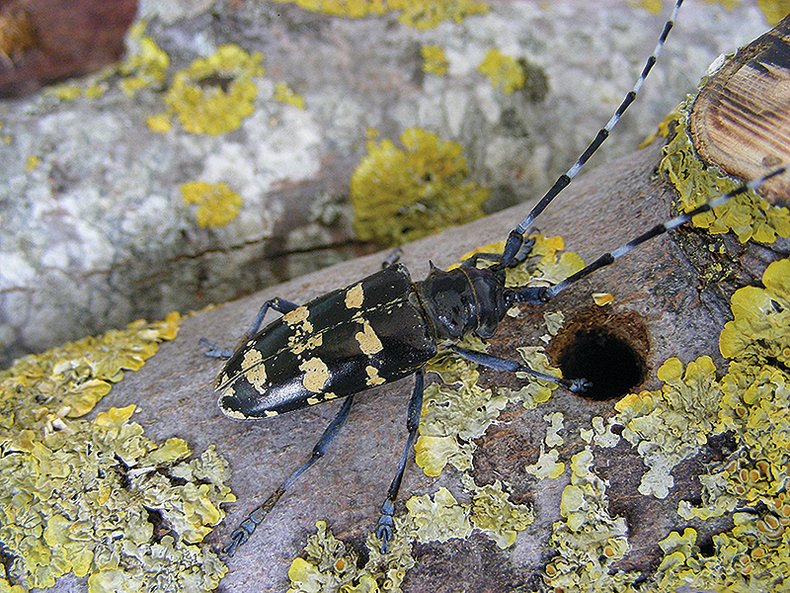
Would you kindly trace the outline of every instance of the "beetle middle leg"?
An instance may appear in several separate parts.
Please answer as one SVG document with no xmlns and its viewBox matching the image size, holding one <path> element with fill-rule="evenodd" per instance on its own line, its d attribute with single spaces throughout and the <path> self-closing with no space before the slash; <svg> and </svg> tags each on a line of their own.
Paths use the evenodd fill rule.
<svg viewBox="0 0 790 593">
<path fill-rule="evenodd" d="M 387 496 L 382 506 L 382 512 L 377 524 L 375 534 L 381 541 L 381 550 L 385 555 L 388 551 L 388 545 L 393 536 L 394 524 L 394 504 L 399 491 L 410 451 L 413 447 L 416 440 L 420 421 L 424 391 L 424 371 L 421 367 L 415 374 L 415 384 L 408 408 L 407 419 L 407 426 L 408 436 L 401 455 L 396 473 L 389 487 Z"/>
<path fill-rule="evenodd" d="M 347 397 L 339 411 L 327 427 L 319 440 L 315 445 L 309 459 L 292 473 L 264 502 L 253 510 L 239 525 L 231 534 L 231 542 L 222 551 L 229 556 L 233 556 L 238 547 L 245 543 L 286 491 L 300 476 L 325 455 L 331 443 L 347 420 L 354 396 L 352 395 Z"/>
</svg>

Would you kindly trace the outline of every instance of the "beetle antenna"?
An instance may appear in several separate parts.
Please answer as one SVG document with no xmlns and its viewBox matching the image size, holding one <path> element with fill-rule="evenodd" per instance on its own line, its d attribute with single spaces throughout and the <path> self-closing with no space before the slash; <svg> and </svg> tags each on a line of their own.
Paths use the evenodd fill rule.
<svg viewBox="0 0 790 593">
<path fill-rule="evenodd" d="M 754 190 L 768 180 L 784 173 L 789 169 L 786 164 L 771 171 L 762 177 L 743 183 L 730 192 L 720 195 L 690 211 L 675 217 L 666 222 L 659 224 L 625 244 L 610 252 L 604 254 L 582 269 L 552 287 L 529 287 L 506 291 L 505 296 L 507 303 L 524 302 L 538 304 L 547 302 L 571 285 L 584 278 L 600 268 L 607 266 L 627 254 L 637 246 L 655 237 L 689 222 L 694 216 L 708 212 L 717 207 L 722 205 L 732 198 L 750 190 Z"/>
<path fill-rule="evenodd" d="M 589 159 L 605 141 L 631 103 L 635 100 L 648 75 L 655 64 L 670 32 L 673 27 L 683 0 L 676 0 L 671 16 L 665 23 L 652 54 L 648 58 L 642 71 L 632 89 L 626 94 L 618 108 L 603 128 L 600 129 L 595 137 L 571 167 L 555 181 L 554 185 L 550 188 L 528 214 L 509 234 L 499 266 L 503 268 L 511 267 L 511 263 L 520 250 L 524 239 L 534 221 L 557 196 L 578 174 Z"/>
</svg>

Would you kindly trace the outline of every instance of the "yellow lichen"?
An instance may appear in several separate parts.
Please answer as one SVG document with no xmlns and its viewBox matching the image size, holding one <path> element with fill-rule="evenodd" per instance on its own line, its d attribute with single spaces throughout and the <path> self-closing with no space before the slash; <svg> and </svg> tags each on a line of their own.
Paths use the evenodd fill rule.
<svg viewBox="0 0 790 593">
<path fill-rule="evenodd" d="M 790 499 L 786 493 L 790 480 L 790 381 L 786 363 L 777 358 L 787 354 L 787 320 L 781 317 L 787 309 L 790 291 L 787 280 L 790 260 L 784 259 L 770 264 L 763 275 L 764 288 L 750 287 L 739 289 L 731 299 L 735 320 L 727 324 L 721 334 L 722 352 L 731 359 L 724 377 L 714 383 L 711 373 L 704 371 L 692 390 L 716 403 L 716 416 L 712 423 L 708 413 L 697 414 L 688 405 L 663 412 L 675 427 L 685 424 L 689 441 L 698 442 L 710 435 L 728 433 L 735 441 L 733 454 L 719 462 L 709 464 L 708 471 L 698 477 L 703 488 L 699 507 L 682 500 L 677 513 L 686 520 L 708 520 L 731 512 L 734 526 L 731 530 L 712 536 L 712 550 L 700 553 L 695 530 L 688 528 L 681 534 L 673 532 L 660 543 L 665 556 L 655 573 L 639 590 L 647 592 L 685 589 L 738 592 L 784 590 L 790 570 Z M 616 405 L 634 423 L 638 417 L 649 418 L 661 404 L 657 393 L 644 392 L 638 396 L 629 395 Z M 660 374 L 662 379 L 677 386 L 682 366 L 674 362 Z M 642 452 L 649 454 L 666 448 L 666 441 L 651 443 L 641 441 Z M 661 438 L 670 433 L 656 433 L 656 439 Z"/>
<path fill-rule="evenodd" d="M 734 319 L 726 324 L 720 335 L 719 345 L 723 357 L 735 359 L 752 358 L 757 362 L 772 359 L 787 367 L 790 363 L 790 275 L 790 260 L 781 260 L 771 263 L 767 268 L 763 277 L 764 288 L 747 286 L 739 289 L 732 295 L 731 306 Z"/>
<path fill-rule="evenodd" d="M 213 591 L 226 568 L 208 547 L 197 545 L 224 516 L 218 505 L 235 499 L 224 482 L 229 478 L 228 465 L 210 448 L 193 460 L 186 442 L 173 438 L 159 444 L 145 437 L 141 426 L 130 421 L 135 406 L 101 412 L 91 421 L 82 419 L 122 376 L 126 370 L 136 370 L 158 350 L 158 342 L 175 338 L 181 317 L 175 313 L 158 323 L 134 322 L 128 328 L 85 339 L 16 361 L 12 367 L 0 373 L 0 450 L 0 469 L 5 483 L 0 495 L 0 539 L 6 559 L 0 572 L 0 581 L 20 583 L 26 588 L 51 587 L 61 575 L 89 576 L 89 591 L 137 591 L 155 588 L 162 591 Z M 161 569 L 163 563 L 170 567 L 164 579 Z"/>
<path fill-rule="evenodd" d="M 46 94 L 55 98 L 61 101 L 72 101 L 82 97 L 83 95 L 83 88 L 77 83 L 63 83 L 65 84 L 53 85 L 46 89 Z"/>
<path fill-rule="evenodd" d="M 297 557 L 292 563 L 287 574 L 291 583 L 287 593 L 317 593 L 321 591 L 342 591 L 346 593 L 371 593 L 382 591 L 402 593 L 401 585 L 407 571 L 414 566 L 415 561 L 411 554 L 411 545 L 401 534 L 405 531 L 396 517 L 395 537 L 389 544 L 389 554 L 382 555 L 380 551 L 380 543 L 374 535 L 369 536 L 367 541 L 368 559 L 364 566 L 359 566 L 359 556 L 334 536 L 323 521 L 316 522 L 317 533 L 309 538 L 304 551 L 306 558 Z"/>
<path fill-rule="evenodd" d="M 661 13 L 663 9 L 663 0 L 629 0 L 629 5 L 642 8 L 648 12 L 648 13 L 656 15 Z"/>
<path fill-rule="evenodd" d="M 454 355 L 448 354 L 431 362 L 430 370 L 441 373 L 442 382 L 432 383 L 426 386 L 418 440 L 415 446 L 417 463 L 428 476 L 439 476 L 448 462 L 461 471 L 471 469 L 472 457 L 475 448 L 473 439 L 480 437 L 507 404 L 507 397 L 503 395 L 494 395 L 491 391 L 478 386 L 479 373 L 473 364 L 463 360 Z"/>
<path fill-rule="evenodd" d="M 757 0 L 757 4 L 765 17 L 769 25 L 775 26 L 790 13 L 790 1 L 786 0 Z"/>
<path fill-rule="evenodd" d="M 141 89 L 150 87 L 159 88 L 164 84 L 170 63 L 169 57 L 152 38 L 144 34 L 148 22 L 138 21 L 129 30 L 127 57 L 119 64 L 107 67 L 91 78 L 89 83 L 78 82 L 55 85 L 47 88 L 47 94 L 63 101 L 70 101 L 80 98 L 95 99 L 107 92 L 109 81 L 118 76 L 118 85 L 125 94 L 132 97 Z"/>
<path fill-rule="evenodd" d="M 350 18 L 362 18 L 398 12 L 398 20 L 404 24 L 422 30 L 434 28 L 444 21 L 460 22 L 467 17 L 476 14 L 485 14 L 489 7 L 483 2 L 475 0 L 435 0 L 431 2 L 420 0 L 274 0 L 280 3 L 294 4 L 305 10 L 336 16 Z"/>
<path fill-rule="evenodd" d="M 133 96 L 141 89 L 151 87 L 158 88 L 164 84 L 170 63 L 169 57 L 150 36 L 145 35 L 146 21 L 139 21 L 130 28 L 129 37 L 130 48 L 127 57 L 118 67 L 118 72 L 122 77 L 120 84 L 121 89 L 129 96 Z"/>
<path fill-rule="evenodd" d="M 734 513 L 735 526 L 731 531 L 714 535 L 712 539 L 713 553 L 701 554 L 697 540 L 697 532 L 691 528 L 686 528 L 682 535 L 675 531 L 659 543 L 665 555 L 655 574 L 650 591 L 665 591 L 687 589 L 725 591 L 735 593 L 749 593 L 753 591 L 786 591 L 790 565 L 786 533 L 790 520 L 784 517 L 784 526 L 778 520 L 770 527 L 766 527 L 765 516 L 771 516 L 771 510 L 755 513 Z M 774 536 L 779 533 L 779 542 Z"/>
<path fill-rule="evenodd" d="M 41 163 L 41 159 L 36 155 L 31 155 L 27 157 L 25 164 L 25 168 L 29 173 L 35 170 L 39 167 Z"/>
<path fill-rule="evenodd" d="M 253 113 L 258 90 L 254 78 L 262 76 L 264 71 L 261 65 L 263 58 L 260 53 L 249 54 L 237 45 L 229 44 L 222 46 L 211 56 L 196 59 L 186 68 L 175 74 L 172 83 L 165 96 L 169 114 L 176 116 L 184 129 L 190 133 L 216 135 L 230 132 L 239 128 L 245 119 Z"/>
<path fill-rule="evenodd" d="M 449 64 L 443 48 L 435 45 L 427 45 L 420 48 L 421 54 L 423 61 L 422 69 L 424 73 L 440 76 L 447 74 L 449 68 Z"/>
<path fill-rule="evenodd" d="M 593 293 L 592 297 L 596 305 L 602 307 L 612 303 L 614 300 L 614 296 L 609 293 Z"/>
<path fill-rule="evenodd" d="M 716 422 L 720 398 L 720 392 L 715 375 L 715 367 L 710 357 L 703 356 L 685 366 L 676 358 L 670 358 L 658 369 L 657 377 L 665 383 L 660 390 L 629 395 L 618 402 L 615 407 L 618 412 L 617 421 L 625 426 L 622 437 L 638 449 L 649 471 L 643 475 L 639 490 L 643 494 L 665 499 L 674 483 L 671 472 L 678 463 L 696 454 L 707 441 L 707 437 Z"/>
<path fill-rule="evenodd" d="M 304 99 L 301 95 L 297 94 L 284 82 L 280 82 L 275 85 L 273 97 L 274 100 L 281 103 L 293 106 L 299 109 L 305 109 L 305 103 Z"/>
<path fill-rule="evenodd" d="M 627 535 L 628 529 L 625 519 L 621 517 L 613 517 L 609 514 L 606 493 L 606 483 L 591 470 L 593 456 L 590 449 L 584 449 L 571 458 L 571 482 L 563 491 L 560 506 L 561 521 L 554 522 L 550 544 L 557 550 L 557 554 L 546 567 L 545 578 L 548 585 L 558 591 L 568 591 L 611 592 L 624 590 L 638 575 L 634 573 L 613 570 L 616 562 L 624 557 L 629 550 Z"/>
<path fill-rule="evenodd" d="M 169 132 L 172 128 L 172 122 L 170 116 L 166 113 L 158 113 L 160 114 L 153 115 L 146 118 L 146 123 L 149 129 L 154 132 L 163 134 Z"/>
<path fill-rule="evenodd" d="M 580 429 L 580 436 L 587 444 L 594 444 L 599 447 L 607 448 L 615 447 L 620 441 L 620 437 L 612 431 L 613 427 L 617 425 L 617 420 L 611 417 L 605 426 L 604 419 L 598 415 L 592 418 L 590 429 Z"/>
<path fill-rule="evenodd" d="M 452 538 L 467 538 L 473 530 L 469 515 L 470 511 L 469 505 L 459 504 L 448 488 L 440 487 L 433 495 L 413 496 L 407 500 L 408 519 L 414 531 L 414 535 L 418 541 L 425 542 L 433 541 L 444 542 Z"/>
<path fill-rule="evenodd" d="M 198 225 L 203 228 L 214 228 L 227 225 L 238 216 L 240 208 L 243 204 L 242 198 L 225 183 L 211 183 L 200 181 L 193 181 L 181 185 L 180 189 L 183 202 L 188 205 L 193 204 L 198 205 L 195 215 Z"/>
<path fill-rule="evenodd" d="M 482 206 L 488 196 L 488 190 L 468 179 L 469 169 L 460 144 L 440 139 L 436 134 L 417 128 L 409 128 L 401 136 L 402 150 L 389 140 L 376 141 L 372 139 L 368 142 L 368 152 L 351 176 L 350 195 L 355 212 L 354 228 L 360 239 L 396 245 L 436 232 L 448 226 L 467 222 L 483 215 Z"/>
<path fill-rule="evenodd" d="M 499 548 L 504 549 L 513 545 L 519 532 L 523 531 L 534 522 L 534 513 L 528 505 L 514 504 L 510 499 L 510 495 L 504 490 L 501 482 L 497 480 L 491 485 L 477 486 L 469 475 L 463 475 L 464 485 L 473 493 L 471 508 L 471 520 L 474 527 L 482 530 L 488 536 L 492 538 Z"/>
<path fill-rule="evenodd" d="M 565 469 L 565 463 L 559 461 L 559 451 L 556 449 L 545 450 L 545 445 L 541 444 L 539 457 L 534 464 L 530 464 L 525 467 L 526 472 L 534 476 L 540 480 L 549 479 L 556 479 L 564 473 Z"/>
<path fill-rule="evenodd" d="M 669 115 L 671 120 L 664 126 L 670 136 L 659 169 L 669 180 L 678 192 L 680 210 L 689 211 L 715 196 L 732 190 L 737 186 L 737 182 L 721 174 L 714 168 L 706 168 L 696 155 L 687 131 L 688 114 L 692 101 L 688 100 Z M 713 234 L 722 234 L 730 231 L 734 232 L 742 243 L 752 240 L 763 243 L 773 243 L 777 237 L 790 237 L 790 210 L 786 207 L 770 204 L 752 191 L 748 191 L 735 197 L 711 212 L 696 216 L 692 221 L 695 226 L 706 229 Z"/>
<path fill-rule="evenodd" d="M 478 67 L 478 71 L 489 79 L 492 85 L 502 91 L 504 94 L 509 95 L 515 91 L 524 87 L 526 83 L 526 76 L 525 69 L 517 59 L 503 54 L 496 49 L 489 49 L 483 60 Z"/>
</svg>

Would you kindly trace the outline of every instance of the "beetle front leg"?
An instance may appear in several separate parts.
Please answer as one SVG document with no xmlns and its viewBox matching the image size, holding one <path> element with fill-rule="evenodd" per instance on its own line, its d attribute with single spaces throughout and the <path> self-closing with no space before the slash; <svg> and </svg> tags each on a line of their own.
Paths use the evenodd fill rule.
<svg viewBox="0 0 790 593">
<path fill-rule="evenodd" d="M 394 505 L 401 484 L 409 454 L 416 440 L 421 414 L 424 390 L 424 371 L 421 367 L 415 374 L 415 386 L 409 404 L 407 416 L 407 423 L 408 437 L 401 456 L 396 474 L 390 485 L 387 496 L 382 506 L 382 513 L 378 521 L 375 533 L 381 541 L 381 550 L 384 555 L 388 552 L 388 546 L 393 536 L 394 524 Z"/>
<path fill-rule="evenodd" d="M 450 348 L 462 357 L 476 363 L 496 370 L 512 372 L 523 372 L 540 379 L 555 383 L 567 389 L 573 393 L 580 394 L 587 392 L 593 385 L 588 379 L 580 378 L 570 380 L 533 370 L 528 366 L 519 362 L 494 356 L 486 353 L 466 349 L 452 344 Z"/>
<path fill-rule="evenodd" d="M 535 238 L 531 236 L 523 239 L 515 255 L 506 267 L 511 268 L 515 267 L 523 263 L 531 255 L 532 249 L 535 243 Z M 503 260 L 503 254 L 497 253 L 479 252 L 473 254 L 462 263 L 471 267 L 477 267 L 477 262 L 480 260 L 493 262 L 497 265 L 501 264 Z"/>
</svg>

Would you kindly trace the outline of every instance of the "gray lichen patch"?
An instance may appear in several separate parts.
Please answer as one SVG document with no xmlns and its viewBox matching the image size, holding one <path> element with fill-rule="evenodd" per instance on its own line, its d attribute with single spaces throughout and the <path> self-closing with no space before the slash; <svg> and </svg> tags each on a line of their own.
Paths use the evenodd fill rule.
<svg viewBox="0 0 790 593">
<path fill-rule="evenodd" d="M 0 107 L 0 147 L 2 240 L 0 246 L 0 340 L 5 364 L 16 355 L 119 325 L 139 316 L 162 317 L 167 310 L 197 308 L 207 303 L 226 300 L 355 254 L 347 196 L 351 173 L 363 156 L 367 128 L 380 129 L 382 137 L 397 138 L 408 128 L 422 128 L 463 146 L 473 181 L 491 189 L 489 208 L 497 208 L 534 195 L 547 186 L 607 117 L 638 68 L 632 58 L 648 52 L 644 31 L 661 18 L 618 3 L 607 9 L 564 1 L 540 5 L 504 3 L 429 30 L 396 21 L 401 14 L 354 20 L 306 12 L 295 6 L 260 3 L 169 2 L 142 2 L 142 20 L 132 30 L 127 58 L 111 71 Z M 741 6 L 732 13 L 689 5 L 657 84 L 649 87 L 635 109 L 645 108 L 625 126 L 609 155 L 626 153 L 676 100 L 718 52 L 764 27 L 757 9 Z M 238 83 L 247 106 L 237 130 L 216 136 L 194 135 L 175 117 L 162 118 L 169 104 L 185 104 L 190 93 L 217 96 Z M 195 206 L 182 203 L 180 187 L 192 181 L 226 185 L 242 199 L 236 216 L 222 227 L 200 227 Z M 545 83 L 506 95 L 477 69 L 492 48 L 545 76 Z M 448 66 L 444 75 L 425 74 L 419 46 L 441 47 Z M 339 216 L 315 218 L 312 214 L 326 195 L 340 196 Z M 262 56 L 263 74 L 226 57 Z M 177 74 L 189 71 L 193 78 L 183 94 L 172 92 Z"/>
</svg>

